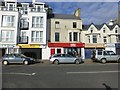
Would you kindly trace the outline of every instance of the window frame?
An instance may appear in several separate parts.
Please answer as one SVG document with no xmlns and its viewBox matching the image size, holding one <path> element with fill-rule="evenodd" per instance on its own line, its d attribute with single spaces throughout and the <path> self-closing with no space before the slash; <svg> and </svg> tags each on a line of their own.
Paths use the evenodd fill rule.
<svg viewBox="0 0 120 90">
<path fill-rule="evenodd" d="M 44 17 L 42 16 L 33 16 L 32 19 L 32 28 L 43 28 L 44 26 L 43 27 L 44 21 Z"/>
<path fill-rule="evenodd" d="M 43 31 L 31 31 L 31 41 L 34 42 L 43 42 Z"/>
<path fill-rule="evenodd" d="M 59 21 L 55 21 L 55 28 L 58 29 L 60 28 L 60 22 Z"/>
<path fill-rule="evenodd" d="M 1 30 L 1 42 L 14 42 L 14 30 Z M 4 34 L 4 35 L 3 36 L 3 34 Z"/>
<path fill-rule="evenodd" d="M 93 35 L 93 43 L 97 43 L 97 35 Z"/>
<path fill-rule="evenodd" d="M 60 40 L 60 33 L 59 32 L 55 32 L 55 42 L 59 42 Z"/>
<path fill-rule="evenodd" d="M 73 22 L 73 28 L 77 28 L 77 22 Z"/>
<path fill-rule="evenodd" d="M 2 27 L 14 27 L 15 23 L 14 25 L 15 21 L 15 16 L 11 15 L 2 15 Z"/>
</svg>

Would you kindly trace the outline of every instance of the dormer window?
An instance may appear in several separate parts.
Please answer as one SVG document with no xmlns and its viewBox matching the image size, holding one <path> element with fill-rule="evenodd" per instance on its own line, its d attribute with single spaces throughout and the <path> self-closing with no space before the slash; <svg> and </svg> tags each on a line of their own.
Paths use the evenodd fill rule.
<svg viewBox="0 0 120 90">
<path fill-rule="evenodd" d="M 23 13 L 21 14 L 28 14 L 28 4 L 24 4 L 22 5 Z"/>
<path fill-rule="evenodd" d="M 14 11 L 15 9 L 15 4 L 13 3 L 7 3 L 7 10 L 10 11 Z"/>
<path fill-rule="evenodd" d="M 42 5 L 35 5 L 35 11 L 37 12 L 41 12 L 43 10 L 42 7 L 43 9 Z"/>
</svg>

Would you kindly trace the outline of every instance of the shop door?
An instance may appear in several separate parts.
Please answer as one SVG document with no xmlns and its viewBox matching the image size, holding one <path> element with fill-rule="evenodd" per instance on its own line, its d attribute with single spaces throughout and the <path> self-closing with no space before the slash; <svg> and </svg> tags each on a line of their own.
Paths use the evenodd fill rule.
<svg viewBox="0 0 120 90">
<path fill-rule="evenodd" d="M 61 49 L 57 49 L 57 53 L 61 53 Z"/>
<path fill-rule="evenodd" d="M 55 55 L 55 49 L 51 49 L 51 57 L 54 53 Z"/>
<path fill-rule="evenodd" d="M 85 49 L 85 57 L 86 59 L 90 59 L 92 54 L 92 51 L 95 49 Z"/>
</svg>

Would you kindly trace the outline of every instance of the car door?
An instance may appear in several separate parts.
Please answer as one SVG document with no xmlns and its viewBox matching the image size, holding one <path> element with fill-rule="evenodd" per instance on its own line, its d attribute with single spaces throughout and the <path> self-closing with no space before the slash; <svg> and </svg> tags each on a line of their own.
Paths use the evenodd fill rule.
<svg viewBox="0 0 120 90">
<path fill-rule="evenodd" d="M 13 54 L 9 54 L 8 57 L 9 64 L 10 63 L 15 63 L 15 56 Z"/>
<path fill-rule="evenodd" d="M 15 62 L 18 63 L 22 63 L 23 61 L 23 59 L 21 55 L 19 54 L 15 54 Z"/>
<path fill-rule="evenodd" d="M 62 63 L 66 63 L 66 59 L 65 54 L 61 54 L 60 59 L 59 57 L 59 62 Z"/>
<path fill-rule="evenodd" d="M 111 55 L 109 51 L 104 51 L 104 57 L 108 60 L 106 61 L 111 61 L 112 59 L 111 60 Z"/>
<path fill-rule="evenodd" d="M 112 61 L 117 61 L 118 60 L 118 56 L 112 51 L 110 52 L 111 60 Z"/>
<path fill-rule="evenodd" d="M 72 55 L 65 54 L 65 56 L 66 60 L 65 58 L 66 63 L 73 63 L 74 61 L 74 57 L 70 56 Z"/>
</svg>

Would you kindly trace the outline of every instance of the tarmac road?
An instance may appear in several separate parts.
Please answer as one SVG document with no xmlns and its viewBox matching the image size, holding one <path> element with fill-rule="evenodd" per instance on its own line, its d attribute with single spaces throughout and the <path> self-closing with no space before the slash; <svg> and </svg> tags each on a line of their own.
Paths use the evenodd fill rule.
<svg viewBox="0 0 120 90">
<path fill-rule="evenodd" d="M 118 79 L 119 81 L 118 74 L 118 63 L 106 63 L 108 64 L 95 63 L 87 62 L 83 64 L 78 65 L 72 64 L 63 64 L 57 65 L 51 64 L 47 62 L 43 62 L 45 63 L 39 63 L 28 65 L 29 66 L 23 65 L 13 65 L 3 66 L 2 69 L 2 87 L 5 88 L 83 88 L 90 88 L 90 89 L 91 90 L 91 88 L 95 88 L 95 89 L 96 90 L 96 88 L 104 88 L 102 89 L 107 90 L 106 88 L 110 88 L 109 90 L 112 88 L 118 88 Z"/>
</svg>

